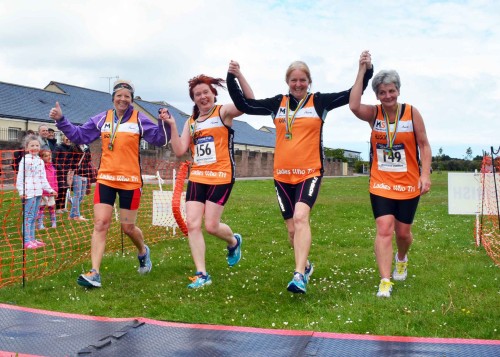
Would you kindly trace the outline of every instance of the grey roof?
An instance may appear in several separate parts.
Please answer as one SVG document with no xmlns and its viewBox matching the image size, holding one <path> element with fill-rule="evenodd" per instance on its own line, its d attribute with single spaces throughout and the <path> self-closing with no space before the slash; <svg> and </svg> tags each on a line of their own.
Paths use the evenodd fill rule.
<svg viewBox="0 0 500 357">
<path fill-rule="evenodd" d="M 57 100 L 67 100 L 69 96 L 40 89 L 22 86 L 8 83 L 0 82 L 0 116 L 7 118 L 17 118 L 27 120 L 50 122 L 48 115 L 50 110 L 54 105 Z"/>
<path fill-rule="evenodd" d="M 151 102 L 145 101 L 141 99 L 134 99 L 134 102 L 140 106 L 152 116 L 157 117 L 159 108 L 168 108 L 169 112 L 172 114 L 175 119 L 178 130 L 182 131 L 185 122 L 189 115 L 176 108 L 165 102 Z"/>
<path fill-rule="evenodd" d="M 275 148 L 275 134 L 258 130 L 254 128 L 246 122 L 238 120 L 233 120 L 233 128 L 235 131 L 235 135 L 234 142 L 237 144 L 258 146 Z"/>
<path fill-rule="evenodd" d="M 110 109 L 112 101 L 112 96 L 108 93 L 70 85 L 57 82 L 51 82 L 51 84 L 55 85 L 62 90 L 72 98 L 76 98 L 74 103 L 73 101 L 75 112 L 73 116 L 71 112 L 66 113 L 63 111 L 69 120 L 76 124 L 82 124 L 92 116 L 104 111 Z M 164 107 L 168 107 L 171 112 L 174 116 L 178 127 L 184 123 L 185 119 L 188 115 L 176 108 L 164 102 L 149 102 L 138 98 L 133 101 L 146 111 L 149 115 L 156 118 L 158 114 L 158 109 Z M 87 103 L 93 103 L 90 105 Z"/>
<path fill-rule="evenodd" d="M 273 133 L 275 136 L 276 132 L 276 128 L 275 127 L 263 126 L 259 129 L 261 131 Z"/>
<path fill-rule="evenodd" d="M 112 105 L 112 99 L 110 94 L 106 92 L 98 91 L 66 84 L 52 81 L 49 85 L 54 85 L 66 94 L 58 94 L 60 98 L 58 100 L 60 105 L 61 105 L 64 116 L 74 124 L 82 124 L 85 122 L 91 117 L 101 112 L 108 110 Z M 50 104 L 52 108 L 55 102 Z M 48 115 L 48 110 L 45 114 Z"/>
<path fill-rule="evenodd" d="M 60 93 L 46 89 L 40 89 L 0 82 L 0 117 L 21 119 L 39 122 L 54 122 L 47 115 L 57 100 L 62 108 L 63 113 L 73 124 L 82 124 L 98 113 L 108 110 L 112 105 L 112 98 L 109 93 L 52 81 L 46 88 L 54 86 L 64 93 Z M 275 147 L 275 134 L 257 130 L 245 122 L 233 119 L 233 128 L 235 132 L 235 144 L 269 147 Z M 151 102 L 137 98 L 133 101 L 156 119 L 159 108 L 167 107 L 176 120 L 178 130 L 182 131 L 185 122 L 189 115 L 165 102 Z"/>
</svg>

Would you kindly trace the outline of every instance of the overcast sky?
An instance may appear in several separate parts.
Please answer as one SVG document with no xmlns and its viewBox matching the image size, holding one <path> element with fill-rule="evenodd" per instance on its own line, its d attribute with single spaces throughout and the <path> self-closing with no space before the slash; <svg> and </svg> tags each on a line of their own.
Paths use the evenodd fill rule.
<svg viewBox="0 0 500 357">
<path fill-rule="evenodd" d="M 500 3 L 494 0 L 458 1 L 330 1 L 212 0 L 158 1 L 100 0 L 94 1 L 0 0 L 0 81 L 43 89 L 51 80 L 107 92 L 110 81 L 107 76 L 133 80 L 137 94 L 148 101 L 163 100 L 190 114 L 193 105 L 188 95 L 187 80 L 200 73 L 225 78 L 229 61 L 237 59 L 257 98 L 264 98 L 288 92 L 284 78 L 286 69 L 293 60 L 304 60 L 310 66 L 313 82 L 312 91 L 335 92 L 351 88 L 356 75 L 359 55 L 365 49 L 370 50 L 375 69 L 396 69 L 402 80 L 400 101 L 416 106 L 423 116 L 434 156 L 441 147 L 446 155 L 463 158 L 468 147 L 472 148 L 474 156 L 500 145 Z M 361 151 L 366 160 L 370 130 L 368 125 L 354 117 L 346 106 L 329 112 L 324 129 L 324 143 L 326 147 Z M 270 117 L 241 116 L 257 129 L 263 125 L 273 126 Z M 377 104 L 373 91 L 369 87 L 362 98 L 365 103 Z M 218 103 L 228 103 L 230 99 L 226 92 L 220 92 Z"/>
</svg>

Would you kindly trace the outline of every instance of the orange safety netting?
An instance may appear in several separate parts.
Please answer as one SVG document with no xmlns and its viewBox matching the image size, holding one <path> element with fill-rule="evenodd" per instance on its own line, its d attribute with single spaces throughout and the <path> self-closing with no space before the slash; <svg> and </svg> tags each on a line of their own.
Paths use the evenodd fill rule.
<svg viewBox="0 0 500 357">
<path fill-rule="evenodd" d="M 183 184 L 185 179 L 186 179 L 189 167 L 189 162 L 183 162 L 180 166 L 176 176 L 176 181 L 174 184 L 172 203 L 172 212 L 177 224 L 185 236 L 188 236 L 188 230 L 187 225 L 185 219 L 185 203 L 185 193 L 183 189 Z"/>
<path fill-rule="evenodd" d="M 476 223 L 476 243 L 483 245 L 487 253 L 498 266 L 500 266 L 500 211 L 500 158 L 498 157 L 495 159 L 492 152 L 492 156 L 485 154 L 483 157 L 481 172 L 481 182 L 480 186 L 481 192 L 481 198 L 478 210 L 479 214 Z"/>
<path fill-rule="evenodd" d="M 45 178 L 41 177 L 38 172 L 40 161 L 19 150 L 0 150 L 2 160 L 0 167 L 0 214 L 2 220 L 0 230 L 0 287 L 53 274 L 85 262 L 90 263 L 90 245 L 93 228 L 93 193 L 95 184 L 82 185 L 82 178 L 94 183 L 99 159 L 88 153 L 79 152 L 69 153 L 51 152 L 52 165 L 41 163 L 47 168 Z M 146 243 L 150 244 L 163 240 L 181 237 L 182 233 L 178 226 L 172 210 L 173 189 L 172 184 L 176 169 L 181 166 L 182 162 L 169 162 L 163 159 L 141 156 L 142 176 L 144 183 L 137 223 L 143 232 Z M 119 210 L 117 197 L 111 226 L 107 235 L 106 252 L 127 251 L 136 249 L 126 235 L 122 234 L 119 221 Z M 57 196 L 43 196 L 39 201 L 46 203 L 36 210 L 35 204 L 37 188 L 45 182 L 51 182 L 51 187 L 57 185 Z M 181 213 L 179 217 L 185 219 L 183 187 L 185 179 L 180 179 L 176 182 L 180 188 L 177 210 Z M 22 243 L 30 238 L 46 243 L 35 248 Z M 22 192 L 28 197 L 23 203 L 21 196 Z M 33 238 L 30 227 L 34 224 Z M 70 215 L 81 218 L 71 219 Z M 75 209 L 79 206 L 79 216 Z M 47 175 L 54 175 L 47 179 Z M 41 152 L 39 158 L 45 153 Z"/>
</svg>

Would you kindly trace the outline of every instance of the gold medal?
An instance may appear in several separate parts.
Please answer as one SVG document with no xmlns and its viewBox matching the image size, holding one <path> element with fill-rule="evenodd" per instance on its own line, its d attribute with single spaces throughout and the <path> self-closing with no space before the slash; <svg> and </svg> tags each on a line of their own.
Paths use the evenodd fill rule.
<svg viewBox="0 0 500 357">
<path fill-rule="evenodd" d="M 116 138 L 118 129 L 120 125 L 123 118 L 123 116 L 117 118 L 117 114 L 115 109 L 113 112 L 113 119 L 111 122 L 111 130 L 110 141 L 108 145 L 108 149 L 113 152 L 113 145 L 114 141 Z"/>
<path fill-rule="evenodd" d="M 285 127 L 286 131 L 285 138 L 287 140 L 292 140 L 292 127 L 296 117 L 296 115 L 305 104 L 308 97 L 307 93 L 299 102 L 295 111 L 294 110 L 291 116 L 289 114 L 291 110 L 290 109 L 290 97 L 287 98 L 285 117 Z"/>
</svg>

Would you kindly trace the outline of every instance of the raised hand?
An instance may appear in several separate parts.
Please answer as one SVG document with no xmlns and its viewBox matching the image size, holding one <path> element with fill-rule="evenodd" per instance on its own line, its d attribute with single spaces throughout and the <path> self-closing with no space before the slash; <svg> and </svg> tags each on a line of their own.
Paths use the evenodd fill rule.
<svg viewBox="0 0 500 357">
<path fill-rule="evenodd" d="M 228 72 L 232 74 L 237 78 L 239 78 L 241 75 L 240 66 L 238 62 L 231 60 L 229 65 Z"/>
<path fill-rule="evenodd" d="M 57 121 L 58 120 L 59 120 L 63 117 L 62 110 L 58 102 L 56 100 L 55 107 L 51 109 L 49 113 L 49 117 Z"/>
<path fill-rule="evenodd" d="M 160 120 L 166 122 L 171 125 L 173 121 L 175 124 L 175 120 L 168 110 L 167 108 L 160 108 L 158 111 L 159 115 L 158 116 L 158 120 Z"/>
<path fill-rule="evenodd" d="M 372 68 L 371 57 L 371 55 L 368 50 L 366 50 L 362 52 L 360 56 L 359 65 L 360 67 L 365 66 L 366 66 L 366 69 L 368 69 Z"/>
</svg>

